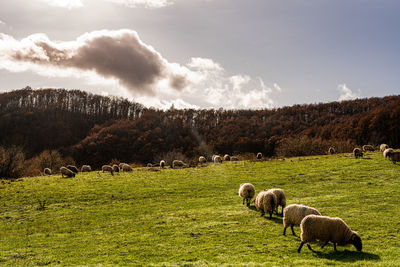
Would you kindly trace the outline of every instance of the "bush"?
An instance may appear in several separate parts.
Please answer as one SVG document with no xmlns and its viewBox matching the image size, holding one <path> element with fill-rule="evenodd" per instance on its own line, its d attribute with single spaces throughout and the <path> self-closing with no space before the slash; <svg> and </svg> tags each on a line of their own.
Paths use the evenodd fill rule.
<svg viewBox="0 0 400 267">
<path fill-rule="evenodd" d="M 53 173 L 57 173 L 61 166 L 71 165 L 75 165 L 75 161 L 71 157 L 63 158 L 61 154 L 56 150 L 45 150 L 37 156 L 32 158 L 27 161 L 27 168 L 24 175 L 29 176 L 37 176 L 42 174 L 44 168 L 50 168 Z"/>
<path fill-rule="evenodd" d="M 159 163 L 161 160 L 165 160 L 166 164 L 167 165 L 171 165 L 173 160 L 180 160 L 186 163 L 188 163 L 188 160 L 186 156 L 179 152 L 173 151 L 165 153 L 155 156 L 154 159 L 155 163 Z"/>
<path fill-rule="evenodd" d="M 25 159 L 25 155 L 21 148 L 19 147 L 13 146 L 7 149 L 2 147 L 0 149 L 0 178 L 17 178 L 22 176 L 23 175 Z"/>
</svg>

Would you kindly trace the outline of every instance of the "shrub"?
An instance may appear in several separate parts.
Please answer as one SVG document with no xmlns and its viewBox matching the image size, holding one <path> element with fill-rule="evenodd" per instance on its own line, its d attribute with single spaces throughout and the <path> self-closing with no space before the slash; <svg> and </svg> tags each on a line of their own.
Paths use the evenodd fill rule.
<svg viewBox="0 0 400 267">
<path fill-rule="evenodd" d="M 0 177 L 3 178 L 17 178 L 22 176 L 24 169 L 25 155 L 21 148 L 19 147 L 13 146 L 9 148 L 0 147 Z"/>
</svg>

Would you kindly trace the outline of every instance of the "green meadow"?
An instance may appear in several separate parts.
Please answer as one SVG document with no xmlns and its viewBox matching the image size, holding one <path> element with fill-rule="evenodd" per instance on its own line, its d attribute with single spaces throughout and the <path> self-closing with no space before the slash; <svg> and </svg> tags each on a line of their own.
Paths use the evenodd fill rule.
<svg viewBox="0 0 400 267">
<path fill-rule="evenodd" d="M 210 164 L 204 167 L 181 169 L 137 168 L 132 172 L 112 176 L 108 173 L 95 172 L 78 174 L 76 178 L 62 178 L 58 175 L 0 181 L 0 264 L 17 266 L 66 265 L 155 265 L 160 266 L 239 265 L 308 265 L 312 266 L 331 265 L 376 265 L 387 266 L 400 265 L 400 164 L 395 164 L 383 158 L 381 152 L 371 152 L 361 159 L 356 159 L 350 154 L 343 154 L 259 161 L 224 162 L 220 165 Z M 273 215 L 272 221 L 261 216 L 253 207 L 246 207 L 238 195 L 239 184 L 246 182 L 253 183 L 257 192 L 267 188 L 281 188 L 286 192 L 287 204 L 299 203 L 317 208 L 323 215 L 340 217 L 354 230 L 360 234 L 363 244 L 363 252 L 357 252 L 353 246 L 339 247 L 335 253 L 331 244 L 321 249 L 318 242 L 310 244 L 316 252 L 309 251 L 306 246 L 298 253 L 300 227 L 295 227 L 296 237 L 288 229 L 287 236 L 283 236 L 282 216 Z"/>
</svg>

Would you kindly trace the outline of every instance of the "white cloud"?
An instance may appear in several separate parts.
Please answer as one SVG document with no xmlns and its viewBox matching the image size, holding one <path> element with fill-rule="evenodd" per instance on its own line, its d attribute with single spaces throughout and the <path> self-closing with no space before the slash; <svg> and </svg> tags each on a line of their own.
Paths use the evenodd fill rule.
<svg viewBox="0 0 400 267">
<path fill-rule="evenodd" d="M 140 7 L 149 8 L 159 8 L 167 6 L 172 4 L 176 1 L 170 0 L 104 0 L 106 1 L 122 5 L 132 8 Z"/>
<path fill-rule="evenodd" d="M 359 89 L 355 92 L 354 92 L 345 84 L 339 84 L 338 86 L 338 90 L 340 93 L 340 95 L 338 99 L 339 101 L 357 99 L 355 98 L 359 98 L 361 94 L 361 90 Z"/>
<path fill-rule="evenodd" d="M 84 6 L 82 0 L 39 0 L 46 3 L 49 4 L 47 5 L 58 7 L 70 9 L 76 8 L 80 8 Z"/>
<path fill-rule="evenodd" d="M 5 22 L 4 22 L 0 20 L 0 26 L 5 25 Z"/>
<path fill-rule="evenodd" d="M 275 104 L 271 97 L 272 93 L 279 93 L 282 89 L 275 83 L 268 87 L 260 77 L 253 78 L 249 75 L 243 74 L 228 75 L 222 65 L 210 59 L 194 57 L 185 65 L 169 62 L 151 46 L 142 42 L 137 33 L 131 30 L 121 30 L 113 31 L 101 30 L 87 33 L 72 41 L 57 41 L 51 40 L 44 34 L 34 34 L 20 40 L 16 40 L 11 36 L 0 33 L 0 68 L 13 72 L 33 71 L 39 75 L 55 79 L 59 77 L 73 77 L 83 81 L 88 85 L 98 85 L 98 89 L 90 89 L 97 93 L 105 91 L 111 94 L 131 98 L 146 105 L 164 109 L 168 109 L 172 104 L 177 108 L 215 108 L 240 109 L 271 108 Z"/>
</svg>

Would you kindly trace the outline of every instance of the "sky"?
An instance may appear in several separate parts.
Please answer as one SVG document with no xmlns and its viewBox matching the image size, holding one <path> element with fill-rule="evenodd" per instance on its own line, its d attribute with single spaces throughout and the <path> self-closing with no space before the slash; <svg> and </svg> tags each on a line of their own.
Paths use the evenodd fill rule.
<svg viewBox="0 0 400 267">
<path fill-rule="evenodd" d="M 164 0 L 0 0 L 0 92 L 27 87 L 78 89 L 97 94 L 121 96 L 150 107 L 166 109 L 172 105 L 176 108 L 210 108 L 243 109 L 273 108 L 292 105 L 326 102 L 400 94 L 400 15 L 400 1 L 392 0 Z"/>
</svg>

